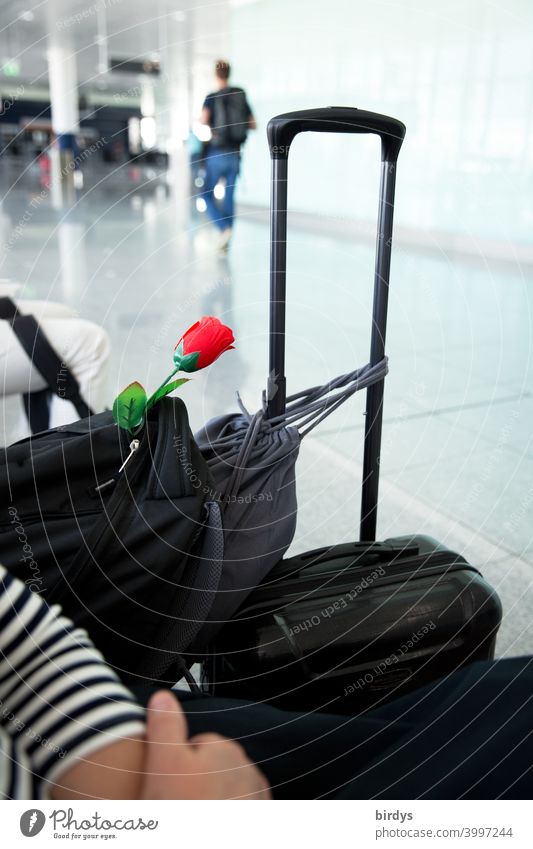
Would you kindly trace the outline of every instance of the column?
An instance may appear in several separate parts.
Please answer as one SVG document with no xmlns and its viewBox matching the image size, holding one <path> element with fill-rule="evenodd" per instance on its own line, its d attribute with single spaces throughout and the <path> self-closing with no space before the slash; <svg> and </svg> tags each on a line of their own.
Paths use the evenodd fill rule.
<svg viewBox="0 0 533 849">
<path fill-rule="evenodd" d="M 76 149 L 76 135 L 79 131 L 78 89 L 76 57 L 71 28 L 77 24 L 69 19 L 68 5 L 61 0 L 50 0 L 48 19 L 48 48 L 47 52 L 52 121 L 52 128 L 56 136 L 56 142 L 51 152 L 52 172 L 52 201 L 55 208 L 71 204 L 75 199 L 74 176 Z"/>
<path fill-rule="evenodd" d="M 175 206 L 177 230 L 184 231 L 187 225 L 190 189 L 190 171 L 187 141 L 190 125 L 190 107 L 189 88 L 192 15 L 183 11 L 168 12 L 165 18 L 165 31 L 161 33 L 160 47 L 162 59 L 164 107 L 164 119 L 160 124 L 167 137 L 166 150 L 169 155 L 169 172 L 168 177 Z"/>
</svg>

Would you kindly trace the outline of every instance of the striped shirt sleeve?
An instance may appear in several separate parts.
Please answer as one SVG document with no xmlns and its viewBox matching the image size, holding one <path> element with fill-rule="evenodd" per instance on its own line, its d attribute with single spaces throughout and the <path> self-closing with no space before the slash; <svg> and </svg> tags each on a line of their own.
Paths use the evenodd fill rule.
<svg viewBox="0 0 533 849">
<path fill-rule="evenodd" d="M 62 615 L 59 607 L 48 607 L 37 594 L 31 592 L 0 565 L 0 798 L 46 798 L 48 782 L 58 781 L 61 774 L 73 761 L 120 739 L 144 734 L 144 712 L 91 643 L 85 631 L 77 628 Z"/>
<path fill-rule="evenodd" d="M 17 799 L 30 799 L 33 791 L 33 777 L 28 759 L 22 747 L 17 744 L 0 725 L 0 800 Z"/>
</svg>

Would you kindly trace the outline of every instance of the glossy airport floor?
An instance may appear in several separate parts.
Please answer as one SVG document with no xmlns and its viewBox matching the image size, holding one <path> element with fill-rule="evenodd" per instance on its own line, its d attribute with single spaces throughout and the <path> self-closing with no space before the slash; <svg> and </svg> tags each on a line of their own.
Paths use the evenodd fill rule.
<svg viewBox="0 0 533 849">
<path fill-rule="evenodd" d="M 378 537 L 414 532 L 430 534 L 466 555 L 496 587 L 505 607 L 497 654 L 515 655 L 533 651 L 533 441 L 532 280 L 517 266 L 474 263 L 441 252 L 423 253 L 397 245 L 393 256 L 387 345 L 391 372 L 387 379 Z M 113 380 L 109 398 L 134 378 L 153 388 L 167 373 L 177 336 L 202 314 L 215 314 L 235 329 L 236 348 L 182 389 L 194 429 L 211 416 L 235 409 L 235 389 L 251 411 L 259 406 L 267 372 L 268 286 L 268 230 L 263 217 L 249 212 L 239 219 L 228 258 L 217 256 L 212 228 L 191 210 L 185 191 L 175 200 L 162 190 L 146 191 L 106 184 L 85 196 L 69 214 L 56 212 L 43 202 L 4 252 L 0 276 L 22 283 L 22 296 L 65 301 L 107 328 L 113 342 Z M 374 245 L 290 228 L 288 254 L 288 391 L 319 383 L 368 361 Z M 356 396 L 304 441 L 298 463 L 299 521 L 293 552 L 357 538 L 361 473 L 364 398 Z M 28 183 L 6 193 L 1 214 L 2 245 L 20 222 L 37 188 Z M 18 398 L 4 402 L 8 433 Z"/>
</svg>

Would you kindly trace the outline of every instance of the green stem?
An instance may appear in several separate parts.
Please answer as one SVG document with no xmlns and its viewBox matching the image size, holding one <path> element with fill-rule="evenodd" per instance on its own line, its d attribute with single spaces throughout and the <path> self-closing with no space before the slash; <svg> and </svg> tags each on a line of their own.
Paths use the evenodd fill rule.
<svg viewBox="0 0 533 849">
<path fill-rule="evenodd" d="M 179 367 L 176 367 L 173 371 L 163 382 L 155 391 L 149 398 L 146 405 L 146 410 L 150 409 L 152 400 L 159 390 L 163 388 L 179 371 Z"/>
</svg>

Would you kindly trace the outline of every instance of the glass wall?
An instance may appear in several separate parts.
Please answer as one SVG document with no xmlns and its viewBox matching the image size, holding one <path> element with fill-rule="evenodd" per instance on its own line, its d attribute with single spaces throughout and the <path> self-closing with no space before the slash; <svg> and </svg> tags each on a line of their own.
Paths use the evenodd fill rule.
<svg viewBox="0 0 533 849">
<path fill-rule="evenodd" d="M 259 132 L 247 144 L 240 199 L 250 204 L 268 205 L 269 160 L 264 130 L 269 117 L 287 110 L 329 105 L 351 105 L 392 115 L 406 122 L 407 132 L 398 179 L 397 226 L 416 230 L 427 241 L 437 235 L 499 246 L 501 254 L 512 256 L 516 247 L 533 248 L 532 180 L 533 160 L 533 4 L 528 0 L 508 0 L 502 5 L 479 0 L 441 0 L 437 3 L 350 0 L 234 0 L 230 19 L 231 47 L 235 83 L 247 88 L 260 125 Z M 344 136 L 316 137 L 306 135 L 295 140 L 291 162 L 290 209 L 364 221 L 375 218 L 378 140 Z"/>
</svg>

